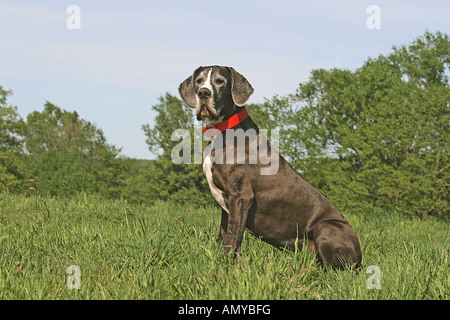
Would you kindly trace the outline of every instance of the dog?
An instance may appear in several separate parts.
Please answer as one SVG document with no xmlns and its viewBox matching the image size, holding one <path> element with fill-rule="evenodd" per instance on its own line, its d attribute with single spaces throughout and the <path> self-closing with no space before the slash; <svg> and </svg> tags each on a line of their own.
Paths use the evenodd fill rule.
<svg viewBox="0 0 450 320">
<path fill-rule="evenodd" d="M 360 268 L 362 257 L 358 236 L 350 224 L 325 196 L 297 173 L 284 158 L 277 153 L 269 144 L 265 149 L 268 155 L 252 161 L 252 155 L 262 148 L 261 139 L 262 134 L 245 109 L 245 104 L 253 93 L 254 89 L 247 79 L 233 68 L 215 65 L 198 67 L 178 88 L 179 94 L 186 105 L 194 109 L 197 120 L 206 122 L 205 132 L 216 131 L 210 135 L 216 137 L 205 149 L 202 166 L 213 196 L 222 208 L 222 213 L 218 241 L 226 255 L 233 249 L 233 257 L 237 260 L 240 255 L 243 234 L 245 229 L 262 240 L 280 249 L 300 249 L 304 246 L 315 253 L 320 265 L 335 269 L 355 265 Z M 238 129 L 245 134 L 249 132 L 243 144 L 236 146 L 236 138 L 227 138 Z M 277 160 L 276 172 L 262 174 L 262 169 L 267 169 L 267 158 Z M 229 155 L 235 160 L 230 162 Z M 242 159 L 238 159 L 240 150 Z"/>
</svg>

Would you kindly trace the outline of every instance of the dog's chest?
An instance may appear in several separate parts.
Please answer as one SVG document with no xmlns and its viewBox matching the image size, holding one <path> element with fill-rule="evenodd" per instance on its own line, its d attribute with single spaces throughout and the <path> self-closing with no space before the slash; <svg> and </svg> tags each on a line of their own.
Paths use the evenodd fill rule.
<svg viewBox="0 0 450 320">
<path fill-rule="evenodd" d="M 219 189 L 217 187 L 214 183 L 213 181 L 212 170 L 212 162 L 211 155 L 210 153 L 204 158 L 203 165 L 203 170 L 206 177 L 212 194 L 215 199 L 222 208 L 227 212 L 229 212 L 223 197 L 223 192 Z"/>
</svg>

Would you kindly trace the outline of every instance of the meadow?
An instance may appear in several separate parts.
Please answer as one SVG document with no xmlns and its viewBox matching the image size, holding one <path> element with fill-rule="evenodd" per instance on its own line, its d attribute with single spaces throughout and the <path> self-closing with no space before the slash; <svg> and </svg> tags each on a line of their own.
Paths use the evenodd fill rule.
<svg viewBox="0 0 450 320">
<path fill-rule="evenodd" d="M 249 234 L 245 233 L 240 262 L 234 264 L 230 256 L 224 256 L 215 243 L 220 219 L 219 207 L 196 208 L 169 202 L 159 202 L 151 206 L 133 204 L 123 200 L 110 200 L 98 195 L 81 193 L 76 196 L 64 199 L 36 196 L 0 194 L 0 299 L 222 299 L 406 299 L 450 299 L 450 273 L 449 252 L 450 244 L 450 221 L 432 217 L 421 219 L 391 214 L 380 210 L 365 212 L 343 212 L 358 234 L 362 245 L 363 265 L 360 270 L 327 271 L 317 267 L 313 254 L 306 252 L 277 250 Z M 77 266 L 79 283 L 74 280 L 75 273 L 68 272 L 69 266 Z M 377 289 L 374 281 L 375 277 L 379 280 Z"/>
</svg>

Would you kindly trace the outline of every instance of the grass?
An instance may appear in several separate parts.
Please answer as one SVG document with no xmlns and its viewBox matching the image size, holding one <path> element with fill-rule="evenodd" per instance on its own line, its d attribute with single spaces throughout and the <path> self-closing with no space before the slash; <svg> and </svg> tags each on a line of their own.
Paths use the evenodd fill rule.
<svg viewBox="0 0 450 320">
<path fill-rule="evenodd" d="M 316 267 L 314 257 L 308 252 L 291 252 L 279 251 L 246 233 L 243 241 L 241 261 L 235 265 L 230 256 L 224 256 L 215 243 L 219 223 L 220 211 L 215 207 L 199 209 L 162 202 L 149 207 L 132 204 L 118 200 L 107 200 L 99 196 L 82 194 L 70 199 L 54 199 L 36 196 L 30 197 L 7 194 L 0 194 L 0 299 L 449 299 L 450 271 L 448 252 L 450 246 L 449 221 L 432 218 L 423 220 L 391 215 L 385 212 L 344 213 L 359 235 L 363 253 L 363 267 L 359 272 L 347 270 L 331 272 Z M 69 289 L 66 283 L 71 274 L 65 272 L 71 264 L 80 267 L 80 289 Z M 372 274 L 366 272 L 371 264 L 379 267 L 381 289 L 368 289 L 366 285 Z"/>
</svg>

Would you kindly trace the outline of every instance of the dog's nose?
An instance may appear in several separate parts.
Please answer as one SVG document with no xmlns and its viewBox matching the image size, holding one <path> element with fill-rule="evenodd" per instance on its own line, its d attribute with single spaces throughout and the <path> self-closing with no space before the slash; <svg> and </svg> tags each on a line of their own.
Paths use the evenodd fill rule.
<svg viewBox="0 0 450 320">
<path fill-rule="evenodd" d="M 200 88 L 200 89 L 197 94 L 200 100 L 201 99 L 205 99 L 210 98 L 212 94 L 210 89 L 203 87 L 205 88 Z"/>
</svg>

